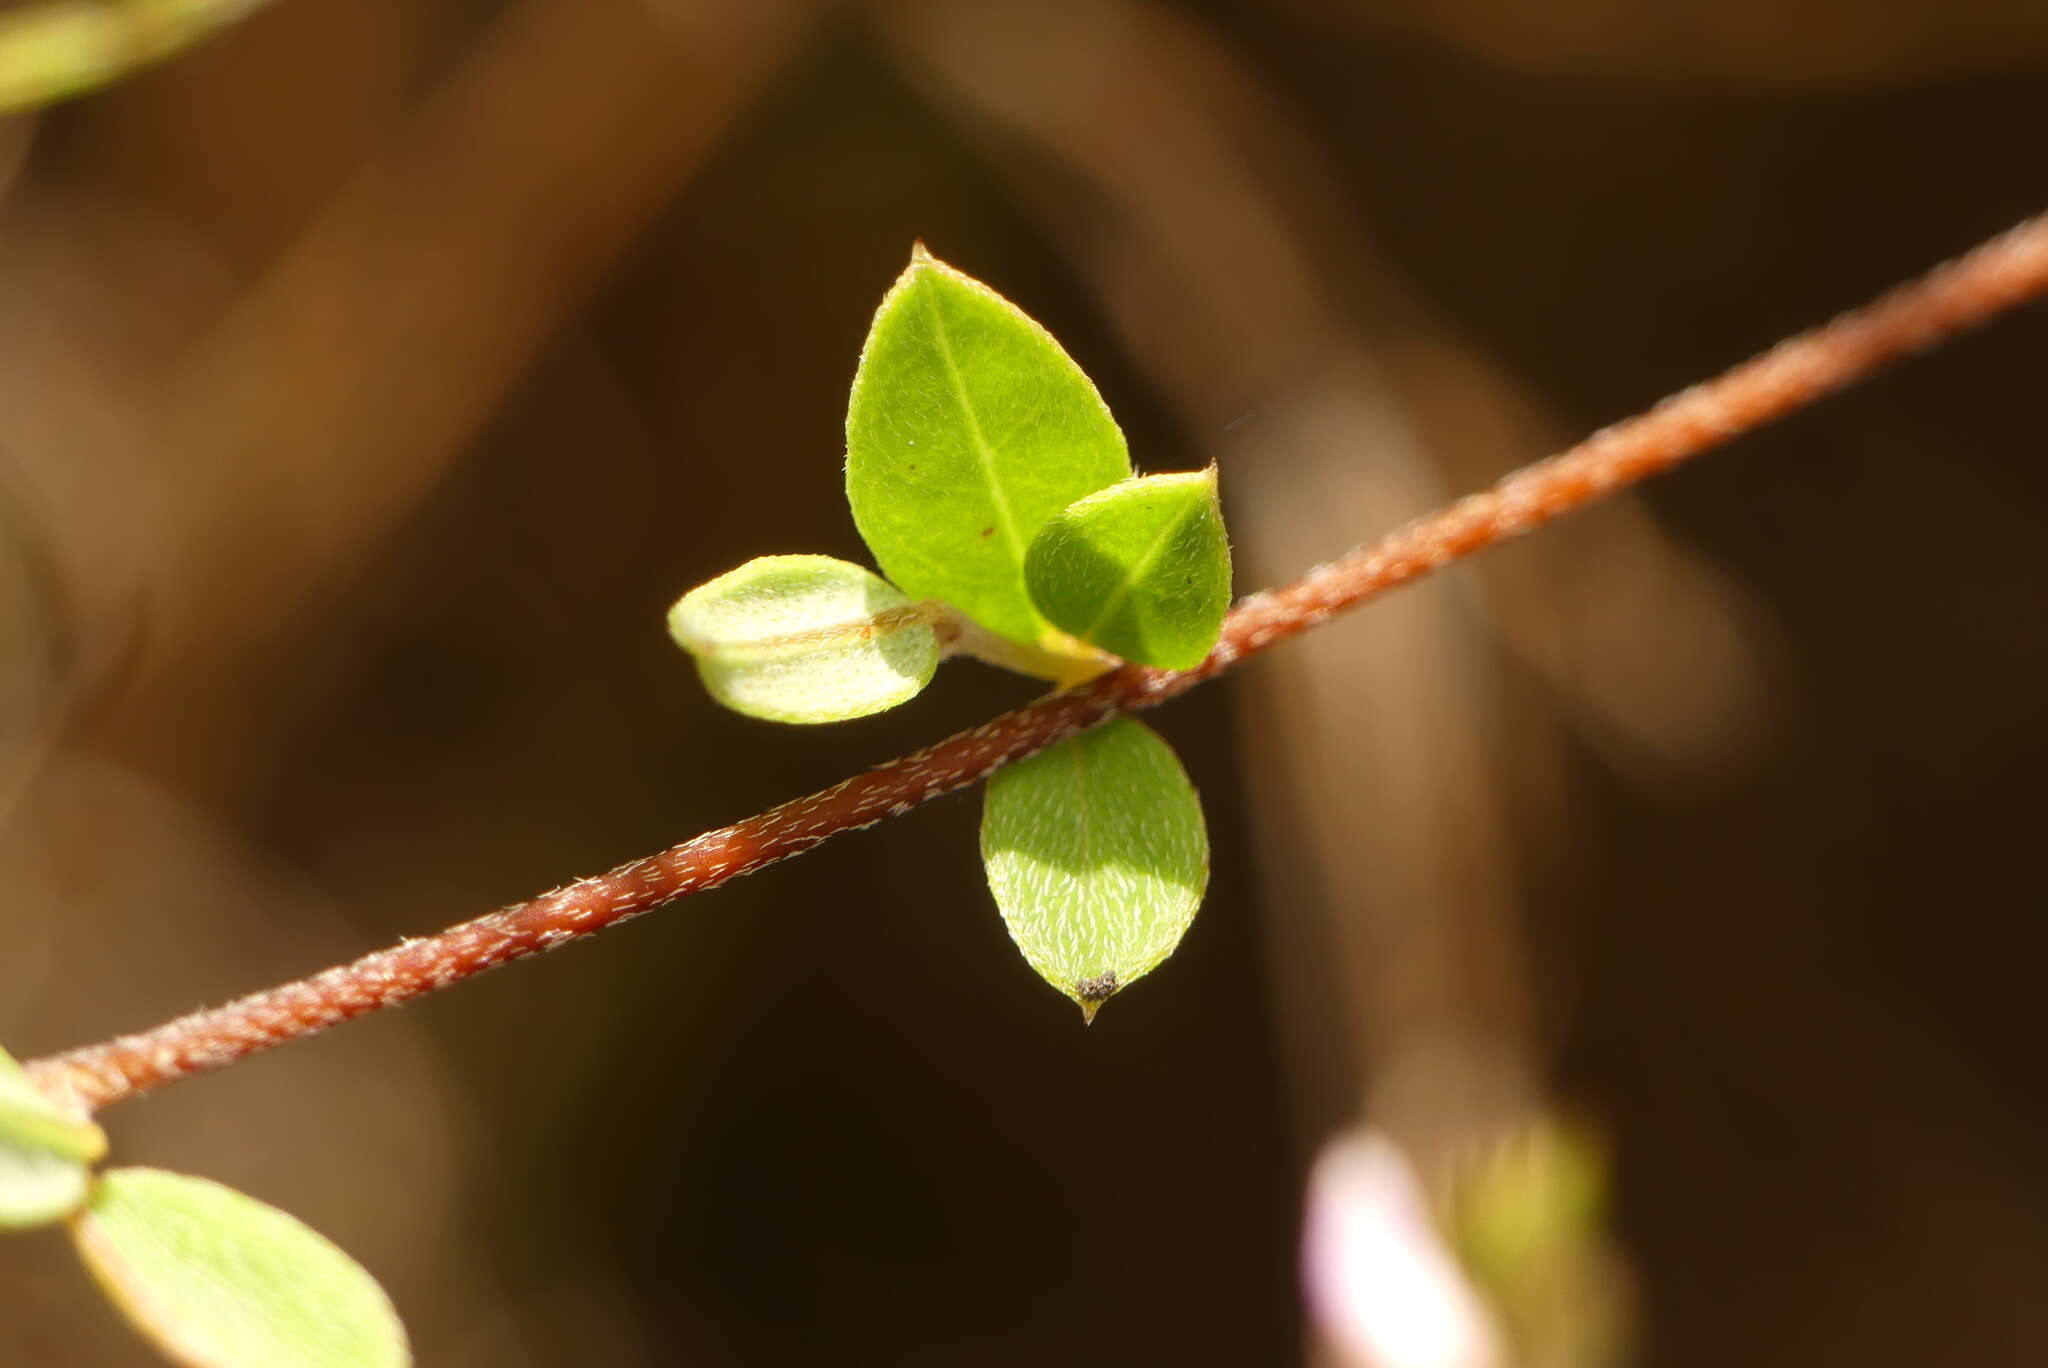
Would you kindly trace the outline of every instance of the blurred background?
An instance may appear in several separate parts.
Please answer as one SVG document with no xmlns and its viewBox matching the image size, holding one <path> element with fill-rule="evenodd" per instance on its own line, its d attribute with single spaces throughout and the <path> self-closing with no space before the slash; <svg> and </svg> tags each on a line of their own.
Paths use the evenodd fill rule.
<svg viewBox="0 0 2048 1368">
<path fill-rule="evenodd" d="M 805 732 L 722 714 L 661 629 L 675 595 L 753 555 L 806 550 L 865 560 L 840 492 L 844 397 L 870 313 L 917 238 L 1032 311 L 1097 379 L 1148 472 L 1219 462 L 1243 591 L 1282 580 L 1900 280 L 2048 204 L 2048 11 L 2034 0 L 1569 0 L 1212 0 L 282 0 L 171 60 L 68 104 L 0 123 L 0 1038 L 21 1058 L 104 1038 L 453 922 L 808 791 L 1031 697 L 1030 683 L 960 664 L 911 709 Z M 1155 716 L 1202 787 L 1215 843 L 1213 891 L 1180 954 L 1087 1030 L 1010 948 L 980 879 L 974 797 L 960 795 L 586 943 L 108 1113 L 117 1156 L 220 1178 L 306 1218 L 385 1281 L 426 1365 L 1323 1364 L 1376 1368 L 2036 1364 L 2048 1358 L 2048 1088 L 2041 773 L 2048 754 L 2043 347 L 2038 307 L 1650 487 L 1333 623 Z M 149 1364 L 48 1233 L 0 1243 L 0 1360 L 53 1367 Z M 1370 1248 L 1432 1292 L 1376 1307 Z M 1386 1323 L 1426 1302 L 1443 1310 L 1436 1339 Z"/>
</svg>

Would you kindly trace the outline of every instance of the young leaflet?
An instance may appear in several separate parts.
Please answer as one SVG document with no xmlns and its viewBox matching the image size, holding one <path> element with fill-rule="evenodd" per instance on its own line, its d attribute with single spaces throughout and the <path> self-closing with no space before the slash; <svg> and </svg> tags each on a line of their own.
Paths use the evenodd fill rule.
<svg viewBox="0 0 2048 1368">
<path fill-rule="evenodd" d="M 1230 563 L 1214 472 L 1134 476 L 1122 433 L 1089 379 L 1043 328 L 989 287 L 931 256 L 920 244 L 876 313 L 857 368 L 847 417 L 846 490 L 855 523 L 882 573 L 822 556 L 764 556 L 683 596 L 669 615 L 671 629 L 720 703 L 758 718 L 803 723 L 848 720 L 895 706 L 923 689 L 943 655 L 963 652 L 1067 686 L 1121 660 L 1175 670 L 1197 665 L 1215 645 L 1229 601 Z M 1030 966 L 1092 1019 L 1102 1002 L 1168 957 L 1190 924 L 1206 884 L 1209 850 L 1198 798 L 1169 745 L 1146 726 L 1121 718 L 999 772 L 988 784 L 981 841 L 990 887 L 1011 935 Z"/>
</svg>

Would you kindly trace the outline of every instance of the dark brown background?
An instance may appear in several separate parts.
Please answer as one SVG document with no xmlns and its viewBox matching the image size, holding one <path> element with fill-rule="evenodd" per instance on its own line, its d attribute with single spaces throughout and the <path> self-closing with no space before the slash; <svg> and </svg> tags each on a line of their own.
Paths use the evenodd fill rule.
<svg viewBox="0 0 2048 1368">
<path fill-rule="evenodd" d="M 660 629 L 673 596 L 753 554 L 862 554 L 838 488 L 844 395 L 868 315 L 915 238 L 1018 299 L 1096 376 L 1148 470 L 1221 462 L 1244 590 L 1287 575 L 1843 308 L 2048 204 L 2048 19 L 2032 4 L 1426 4 L 824 4 L 295 0 L 162 68 L 34 120 L 0 121 L 0 705 L 0 1038 L 23 1057 L 140 1026 L 601 868 L 827 782 L 1030 696 L 1029 685 L 963 665 L 900 714 L 806 733 L 721 715 Z M 1213 893 L 1180 955 L 1085 1031 L 1010 949 L 979 880 L 973 798 L 957 797 L 574 949 L 109 1114 L 118 1156 L 223 1178 L 302 1215 L 371 1265 L 394 1293 L 425 1364 L 1272 1364 L 1305 1356 L 1293 1255 L 1305 1164 L 1324 1137 L 1361 1116 L 1403 1137 L 1434 1184 L 1477 1139 L 1562 1105 L 1607 1136 L 1640 1364 L 2039 1364 L 2048 1353 L 2048 1086 L 2041 777 L 2048 755 L 2043 316 L 2036 308 L 1609 507 L 1342 622 L 1159 716 L 1203 789 L 1216 845 Z M 146 1363 L 43 1234 L 0 1247 L 8 1363 Z"/>
</svg>

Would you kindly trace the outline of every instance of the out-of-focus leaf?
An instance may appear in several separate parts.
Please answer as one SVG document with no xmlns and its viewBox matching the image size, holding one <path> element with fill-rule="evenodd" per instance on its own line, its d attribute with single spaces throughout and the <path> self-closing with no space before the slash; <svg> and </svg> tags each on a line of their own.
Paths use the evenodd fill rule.
<svg viewBox="0 0 2048 1368">
<path fill-rule="evenodd" d="M 891 708 L 915 696 L 931 679 L 940 656 L 931 613 L 866 568 L 823 555 L 760 557 L 688 593 L 669 614 L 670 634 L 695 657 L 706 687 L 722 704 L 750 716 L 791 723 L 822 723 L 856 718 Z"/>
<path fill-rule="evenodd" d="M 51 1223 L 71 1214 L 84 1203 L 90 1183 L 90 1171 L 83 1163 L 46 1150 L 23 1146 L 0 1138 L 0 1230 L 18 1229 Z"/>
<path fill-rule="evenodd" d="M 88 1165 L 106 1152 L 105 1136 L 96 1125 L 67 1113 L 38 1091 L 17 1062 L 0 1050 L 0 1229 L 14 1229 L 49 1223 L 70 1214 L 84 1202 L 90 1179 Z"/>
<path fill-rule="evenodd" d="M 1448 1206 L 1456 1248 L 1477 1286 L 1495 1308 L 1521 1363 L 1608 1364 L 1625 1361 L 1634 1315 L 1629 1282 L 1605 1225 L 1607 1162 L 1602 1141 L 1580 1124 L 1554 1115 L 1536 1117 L 1485 1153 L 1469 1159 L 1450 1189 Z"/>
<path fill-rule="evenodd" d="M 110 1170 L 98 1181 L 89 1205 L 72 1224 L 84 1260 L 125 1315 L 171 1359 L 194 1368 L 398 1368 L 411 1362 L 405 1334 L 387 1297 L 373 1279 L 338 1248 L 295 1218 L 215 1182 L 149 1169 Z"/>
<path fill-rule="evenodd" d="M 0 16 L 0 114 L 31 108 L 92 90 L 174 53 L 261 7 L 269 0 L 124 0 L 121 4 L 79 3 L 75 0 L 48 0 Z"/>
<path fill-rule="evenodd" d="M 875 316 L 854 383 L 848 417 L 847 491 L 856 524 L 884 574 L 911 596 L 947 601 L 992 633 L 1036 643 L 1046 627 L 1025 586 L 1025 551 L 1046 520 L 1075 500 L 1129 475 L 1124 438 L 1091 382 L 1045 330 L 987 286 L 918 250 Z"/>
<path fill-rule="evenodd" d="M 1012 937 L 1034 970 L 1093 1017 L 1100 1004 L 1163 961 L 1176 947 L 1196 913 L 1208 878 L 1208 844 L 1199 800 L 1171 748 L 1150 729 L 1125 717 L 996 773 L 989 783 L 980 838 L 988 880 Z"/>
<path fill-rule="evenodd" d="M 1199 663 L 1216 644 L 1229 603 L 1231 564 L 1212 468 L 1201 472 L 1133 478 L 1084 497 L 1054 516 L 1037 535 L 1027 554 L 1027 580 L 1036 605 L 1055 626 L 1131 662 L 1182 670 Z"/>
<path fill-rule="evenodd" d="M 35 1087 L 22 1067 L 6 1051 L 0 1049 L 0 1140 L 43 1149 L 65 1157 L 89 1163 L 105 1155 L 106 1139 L 99 1127 L 64 1110 Z"/>
</svg>

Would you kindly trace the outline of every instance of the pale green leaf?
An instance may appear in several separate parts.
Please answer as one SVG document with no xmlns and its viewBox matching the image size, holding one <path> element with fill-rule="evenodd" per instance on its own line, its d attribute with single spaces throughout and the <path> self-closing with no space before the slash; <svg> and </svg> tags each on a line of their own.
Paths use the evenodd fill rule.
<svg viewBox="0 0 2048 1368">
<path fill-rule="evenodd" d="M 1152 730 L 1130 719 L 1119 719 L 997 772 L 989 781 L 980 837 L 988 881 L 1013 939 L 1031 966 L 1055 988 L 1075 1000 L 1089 1020 L 1102 1002 L 1162 962 L 1174 949 L 1196 914 L 1208 877 L 1208 841 L 1198 798 L 1171 748 Z"/>
<path fill-rule="evenodd" d="M 0 1231 L 47 1224 L 69 1215 L 85 1201 L 91 1177 L 87 1166 L 74 1158 L 0 1138 Z"/>
<path fill-rule="evenodd" d="M 368 1274 L 325 1238 L 281 1211 L 214 1182 L 150 1169 L 109 1170 L 97 1183 L 90 1203 L 72 1225 L 86 1263 L 124 1314 L 173 1361 L 191 1368 L 398 1368 L 411 1362 L 405 1334 L 386 1295 Z"/>
<path fill-rule="evenodd" d="M 98 1126 L 60 1107 L 35 1087 L 22 1067 L 6 1051 L 0 1049 L 0 1142 L 11 1142 L 21 1146 L 46 1150 L 63 1157 L 89 1163 L 101 1158 L 106 1150 L 106 1138 Z"/>
<path fill-rule="evenodd" d="M 105 1153 L 105 1136 L 96 1125 L 64 1111 L 37 1089 L 17 1062 L 0 1050 L 0 1230 L 45 1224 L 70 1214 L 84 1201 L 90 1179 L 88 1164 Z"/>
<path fill-rule="evenodd" d="M 1082 498 L 1053 517 L 1034 539 L 1027 556 L 1027 579 L 1038 607 L 1056 627 L 1131 662 L 1173 669 L 1191 669 L 1215 647 L 1229 603 L 1231 564 L 1212 468 L 1201 472 L 1133 478 Z"/>
<path fill-rule="evenodd" d="M 1130 470 L 1123 436 L 1091 382 L 1045 330 L 990 288 L 926 254 L 921 246 L 878 310 L 862 354 L 848 413 L 847 492 L 857 526 L 884 574 L 914 597 L 946 601 L 992 632 L 1018 641 L 1037 642 L 1046 628 L 1026 589 L 1023 557 L 1045 520 L 1082 496 L 1124 478 Z"/>
<path fill-rule="evenodd" d="M 903 593 L 865 568 L 824 555 L 760 557 L 690 592 L 675 604 L 668 618 L 672 637 L 695 657 L 705 685 L 722 704 L 750 716 L 791 723 L 821 723 L 861 717 L 893 707 L 915 696 L 931 679 L 939 658 L 935 606 L 914 604 Z"/>
</svg>

